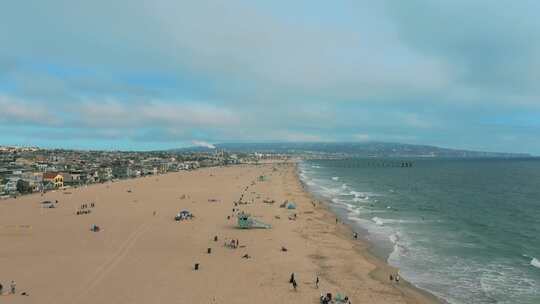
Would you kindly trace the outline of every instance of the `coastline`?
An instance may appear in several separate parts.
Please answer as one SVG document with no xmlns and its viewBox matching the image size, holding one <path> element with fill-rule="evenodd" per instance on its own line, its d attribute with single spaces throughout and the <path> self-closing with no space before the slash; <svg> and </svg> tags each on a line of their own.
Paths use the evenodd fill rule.
<svg viewBox="0 0 540 304">
<path fill-rule="evenodd" d="M 6 200 L 0 203 L 0 240 L 4 245 L 0 249 L 1 282 L 14 279 L 21 290 L 30 296 L 13 298 L 13 303 L 209 303 L 271 303 L 317 303 L 320 293 L 347 294 L 353 303 L 441 303 L 401 281 L 398 287 L 386 282 L 387 273 L 396 273 L 394 269 L 369 254 L 367 242 L 352 240 L 350 226 L 335 223 L 335 215 L 323 204 L 312 205 L 312 196 L 303 188 L 297 172 L 296 162 L 224 167 L 214 167 L 96 185 L 71 190 L 68 196 L 61 191 L 45 193 L 43 197 L 32 195 Z M 272 225 L 272 229 L 238 229 L 232 207 L 248 212 L 256 219 Z M 187 209 L 195 214 L 194 220 L 177 223 L 172 218 L 181 209 Z M 82 203 L 96 202 L 96 208 L 88 215 L 74 215 Z M 39 201 L 58 199 L 59 203 L 55 209 L 41 209 Z M 242 246 L 234 250 L 223 246 L 223 241 L 237 238 Z M 291 272 L 296 274 L 299 285 L 298 291 L 293 290 L 287 282 Z M 297 202 L 297 210 L 277 207 L 284 200 Z M 90 232 L 89 227 L 95 223 L 103 229 L 99 232 Z M 31 229 L 13 230 L 17 225 L 29 225 Z M 241 195 L 247 204 L 235 205 Z M 321 278 L 320 289 L 314 283 L 317 276 Z M 275 200 L 275 204 L 264 204 L 265 199 Z M 194 271 L 194 263 L 200 263 L 201 269 Z M 212 239 L 219 235 L 219 243 Z"/>
<path fill-rule="evenodd" d="M 399 284 L 389 283 L 389 274 L 398 273 L 399 269 L 387 263 L 383 257 L 377 255 L 372 251 L 373 245 L 359 232 L 359 239 L 352 239 L 351 237 L 355 231 L 354 229 L 342 215 L 332 210 L 328 199 L 317 195 L 309 191 L 307 186 L 302 180 L 299 174 L 298 162 L 295 162 L 295 171 L 298 182 L 305 193 L 311 200 L 318 202 L 321 207 L 319 210 L 322 212 L 328 213 L 331 217 L 338 218 L 342 227 L 338 231 L 341 237 L 346 239 L 350 239 L 356 253 L 360 255 L 375 266 L 375 269 L 370 272 L 369 276 L 373 279 L 379 282 L 397 290 L 402 294 L 407 303 L 445 304 L 449 303 L 426 290 L 419 288 L 402 277 Z"/>
</svg>

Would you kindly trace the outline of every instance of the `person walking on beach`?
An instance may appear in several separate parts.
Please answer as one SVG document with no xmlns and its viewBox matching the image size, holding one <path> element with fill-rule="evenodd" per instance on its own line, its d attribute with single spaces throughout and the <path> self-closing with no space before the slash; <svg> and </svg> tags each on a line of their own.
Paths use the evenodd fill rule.
<svg viewBox="0 0 540 304">
<path fill-rule="evenodd" d="M 396 283 L 399 284 L 400 277 L 399 274 L 396 274 L 395 279 Z"/>
<path fill-rule="evenodd" d="M 294 291 L 297 291 L 297 284 L 296 280 L 293 280 L 292 283 Z"/>
<path fill-rule="evenodd" d="M 291 276 L 289 282 L 291 285 L 295 279 L 294 273 L 291 273 Z"/>
<path fill-rule="evenodd" d="M 317 275 L 315 284 L 317 289 L 319 288 L 319 281 L 320 283 L 319 278 Z"/>
<path fill-rule="evenodd" d="M 392 274 L 390 274 L 389 277 L 390 282 L 393 282 L 393 278 L 394 279 Z"/>
<path fill-rule="evenodd" d="M 16 284 L 14 280 L 12 280 L 10 286 L 10 292 L 11 294 L 15 294 L 16 292 Z"/>
</svg>

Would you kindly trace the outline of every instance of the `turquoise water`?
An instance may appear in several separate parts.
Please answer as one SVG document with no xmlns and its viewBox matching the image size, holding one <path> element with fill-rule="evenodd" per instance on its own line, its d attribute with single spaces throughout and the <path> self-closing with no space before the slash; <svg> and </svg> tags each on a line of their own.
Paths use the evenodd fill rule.
<svg viewBox="0 0 540 304">
<path fill-rule="evenodd" d="M 389 263 L 400 268 L 401 275 L 417 286 L 427 290 L 451 303 L 540 303 L 540 160 L 454 159 L 443 160 L 427 159 L 412 160 L 412 167 L 403 167 L 399 160 L 350 159 L 339 160 L 304 161 L 299 167 L 301 177 L 311 191 L 328 199 L 332 207 L 356 228 L 367 231 L 367 238 L 375 244 L 375 250 L 386 257 Z"/>
</svg>

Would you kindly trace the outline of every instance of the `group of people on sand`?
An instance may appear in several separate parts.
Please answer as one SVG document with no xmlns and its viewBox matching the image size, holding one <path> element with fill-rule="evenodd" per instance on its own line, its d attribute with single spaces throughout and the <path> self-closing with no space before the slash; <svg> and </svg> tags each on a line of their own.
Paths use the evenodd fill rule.
<svg viewBox="0 0 540 304">
<path fill-rule="evenodd" d="M 346 296 L 342 298 L 341 297 L 339 294 L 334 298 L 333 298 L 331 293 L 327 293 L 326 295 L 321 295 L 320 299 L 320 303 L 322 304 L 339 303 L 347 304 L 351 304 L 351 302 L 348 297 L 349 296 Z"/>
<path fill-rule="evenodd" d="M 84 209 L 93 208 L 95 207 L 95 203 L 91 202 L 93 203 L 87 204 L 88 203 L 81 204 L 80 208 L 81 210 Z"/>
<path fill-rule="evenodd" d="M 327 293 L 326 295 L 321 295 L 320 299 L 320 303 L 323 304 L 337 303 L 348 304 L 352 304 L 348 296 L 344 296 L 344 297 L 338 293 L 334 298 L 331 293 Z M 291 273 L 291 275 L 289 281 L 294 291 L 298 291 L 298 285 L 296 280 L 295 273 Z M 316 276 L 315 281 L 315 288 L 318 289 L 319 287 L 320 281 L 319 276 Z"/>
<path fill-rule="evenodd" d="M 81 204 L 80 208 L 81 209 L 76 212 L 77 216 L 78 215 L 88 214 L 91 213 L 91 209 L 90 211 L 89 208 L 93 208 L 95 207 L 95 203 L 91 202 L 93 203 L 87 204 L 88 203 Z"/>
<path fill-rule="evenodd" d="M 396 273 L 395 275 L 391 274 L 390 273 L 389 278 L 390 282 L 394 282 L 394 281 L 399 284 L 400 278 L 399 274 Z"/>
<path fill-rule="evenodd" d="M 14 280 L 13 279 L 10 283 L 9 288 L 9 294 L 15 294 L 16 292 L 16 284 Z M 3 286 L 0 282 L 0 295 L 3 295 L 4 292 L 3 287 Z"/>
<path fill-rule="evenodd" d="M 229 248 L 236 249 L 239 247 L 239 240 L 237 239 L 233 239 L 230 241 L 226 241 L 225 243 L 225 247 Z"/>
</svg>

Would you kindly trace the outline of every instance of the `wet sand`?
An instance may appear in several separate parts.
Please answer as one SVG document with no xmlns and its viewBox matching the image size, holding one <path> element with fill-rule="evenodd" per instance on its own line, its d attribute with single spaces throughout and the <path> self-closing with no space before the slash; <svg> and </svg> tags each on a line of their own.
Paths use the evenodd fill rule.
<svg viewBox="0 0 540 304">
<path fill-rule="evenodd" d="M 328 292 L 348 295 L 352 303 L 437 303 L 436 298 L 410 287 L 403 279 L 398 286 L 387 283 L 388 275 L 396 270 L 369 255 L 366 242 L 353 240 L 348 226 L 335 222 L 335 216 L 321 203 L 313 205 L 311 196 L 304 191 L 292 163 L 211 168 L 154 176 L 47 193 L 43 197 L 38 194 L 0 201 L 0 280 L 6 293 L 10 279 L 17 282 L 17 295 L 4 295 L 0 299 L 8 303 L 272 303 L 319 303 L 319 294 Z M 258 220 L 272 225 L 272 229 L 237 229 L 233 207 L 248 212 Z M 185 208 L 196 216 L 193 220 L 174 222 L 174 215 Z M 76 215 L 82 203 L 95 204 L 90 214 Z M 39 207 L 42 200 L 59 201 L 56 209 L 46 209 Z M 239 239 L 240 247 L 234 250 L 223 245 L 226 239 Z M 278 207 L 285 199 L 297 203 L 296 211 Z M 294 271 L 299 289 L 295 292 L 288 282 Z M 233 206 L 243 193 L 246 205 Z M 91 224 L 99 225 L 102 231 L 90 232 Z M 320 288 L 315 287 L 315 277 L 320 277 Z M 276 200 L 272 205 L 262 200 Z M 199 263 L 199 270 L 194 270 L 194 263 Z M 266 180 L 260 181 L 258 176 L 267 176 Z M 289 219 L 296 212 L 296 220 Z M 251 258 L 242 258 L 247 253 Z"/>
</svg>

